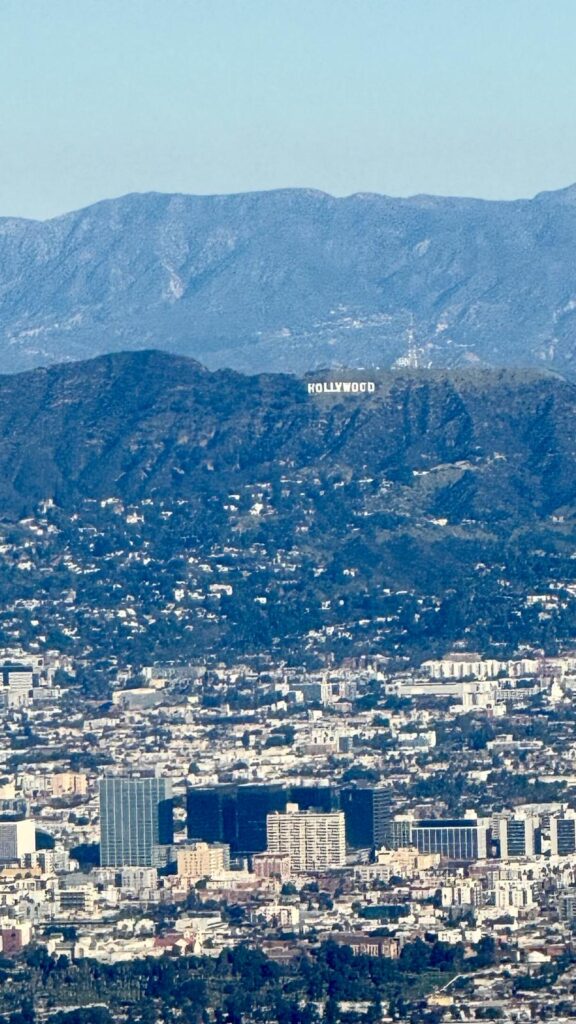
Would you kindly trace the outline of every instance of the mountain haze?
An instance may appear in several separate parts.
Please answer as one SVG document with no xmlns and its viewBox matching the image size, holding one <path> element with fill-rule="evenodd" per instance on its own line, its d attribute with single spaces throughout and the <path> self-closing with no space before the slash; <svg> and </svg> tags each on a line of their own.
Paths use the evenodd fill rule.
<svg viewBox="0 0 576 1024">
<path fill-rule="evenodd" d="M 0 354 L 5 372 L 119 350 L 153 347 L 191 356 L 213 369 L 226 366 L 249 372 L 302 371 L 328 365 L 387 367 L 411 359 L 422 367 L 467 365 L 548 367 L 572 374 L 576 352 L 576 186 L 524 200 L 502 202 L 417 196 L 406 200 L 365 193 L 339 199 L 313 190 L 288 190 L 223 196 L 136 194 L 108 201 L 45 222 L 0 218 Z"/>
</svg>

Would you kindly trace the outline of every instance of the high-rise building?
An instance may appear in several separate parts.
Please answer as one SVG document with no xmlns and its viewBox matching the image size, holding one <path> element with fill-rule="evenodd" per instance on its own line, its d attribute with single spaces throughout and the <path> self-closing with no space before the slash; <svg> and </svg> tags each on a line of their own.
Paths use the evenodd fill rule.
<svg viewBox="0 0 576 1024">
<path fill-rule="evenodd" d="M 187 835 L 190 840 L 200 840 L 211 843 L 222 842 L 229 844 L 235 850 L 237 846 L 237 818 L 236 799 L 237 787 L 233 785 L 189 788 L 187 795 Z"/>
<path fill-rule="evenodd" d="M 412 846 L 412 829 L 413 819 L 407 815 L 396 815 L 387 822 L 384 831 L 383 845 L 388 849 L 395 850 L 406 848 Z"/>
<path fill-rule="evenodd" d="M 267 816 L 267 836 L 268 852 L 278 854 L 289 854 L 292 872 L 320 871 L 325 869 L 344 866 L 346 856 L 345 819 L 343 811 L 323 813 L 311 811 L 301 811 L 296 804 L 288 804 L 285 812 L 274 812 Z"/>
<path fill-rule="evenodd" d="M 280 784 L 271 784 L 267 785 L 242 785 L 238 787 L 237 796 L 237 851 L 243 853 L 252 853 L 265 851 L 267 843 L 267 816 L 276 811 L 284 811 L 287 805 L 288 797 L 286 787 Z"/>
<path fill-rule="evenodd" d="M 172 780 L 154 777 L 130 777 L 108 776 L 100 780 L 99 786 L 100 800 L 100 862 L 102 866 L 120 867 L 129 866 L 154 866 L 161 862 L 160 847 L 171 844 L 173 840 Z"/>
<path fill-rule="evenodd" d="M 531 817 L 508 817 L 500 819 L 499 830 L 500 857 L 504 859 L 531 857 L 537 852 L 537 821 Z"/>
<path fill-rule="evenodd" d="M 339 793 L 336 786 L 301 782 L 289 787 L 287 802 L 298 804 L 300 810 L 312 810 L 326 812 L 341 809 L 339 803 Z"/>
<path fill-rule="evenodd" d="M 388 834 L 387 829 L 391 816 L 391 788 L 383 786 L 363 786 L 345 787 L 340 794 L 340 807 L 345 815 L 347 844 L 353 848 L 372 847 L 381 847 L 385 842 Z"/>
<path fill-rule="evenodd" d="M 189 788 L 187 796 L 187 832 L 189 840 L 200 840 L 211 843 L 220 842 L 229 844 L 233 853 L 252 854 L 266 850 L 266 820 L 269 813 L 284 811 L 288 803 L 297 803 L 301 811 L 309 810 L 327 813 L 341 809 L 345 813 L 347 843 L 354 848 L 380 846 L 385 842 L 391 810 L 391 786 L 349 786 L 339 790 L 336 786 L 301 782 L 294 784 L 270 783 L 236 785 L 232 784 Z"/>
<path fill-rule="evenodd" d="M 36 848 L 35 822 L 29 819 L 25 820 L 0 822 L 0 863 L 10 863 L 34 852 Z"/>
<path fill-rule="evenodd" d="M 576 816 L 560 815 L 555 815 L 550 818 L 550 830 L 551 850 L 552 856 L 567 856 L 576 852 Z"/>
<path fill-rule="evenodd" d="M 227 785 L 189 789 L 187 797 L 187 831 L 189 839 L 210 842 L 225 842 L 236 853 L 254 853 L 266 850 L 266 819 L 268 814 L 276 810 L 285 810 L 288 798 L 288 790 L 280 784 L 251 784 L 247 785 Z"/>
</svg>

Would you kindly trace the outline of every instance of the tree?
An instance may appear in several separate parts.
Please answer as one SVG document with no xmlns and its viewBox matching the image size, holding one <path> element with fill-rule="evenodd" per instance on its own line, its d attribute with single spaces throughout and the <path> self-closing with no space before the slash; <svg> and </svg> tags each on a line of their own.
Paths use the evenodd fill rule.
<svg viewBox="0 0 576 1024">
<path fill-rule="evenodd" d="M 403 947 L 400 959 L 400 965 L 403 971 L 410 972 L 419 973 L 427 969 L 430 964 L 431 954 L 431 950 L 429 946 L 418 937 L 413 943 L 408 943 Z"/>
<path fill-rule="evenodd" d="M 474 967 L 481 969 L 493 965 L 496 961 L 496 944 L 494 939 L 490 936 L 483 936 L 476 946 L 476 954 L 474 958 Z"/>
</svg>

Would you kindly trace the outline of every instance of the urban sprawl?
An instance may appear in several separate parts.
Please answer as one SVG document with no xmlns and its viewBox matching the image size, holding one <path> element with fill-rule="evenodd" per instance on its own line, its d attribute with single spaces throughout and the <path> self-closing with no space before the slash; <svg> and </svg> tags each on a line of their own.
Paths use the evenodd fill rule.
<svg viewBox="0 0 576 1024">
<path fill-rule="evenodd" d="M 526 651 L 505 662 L 457 650 L 412 669 L 398 657 L 361 657 L 315 671 L 273 663 L 225 665 L 216 661 L 131 667 L 117 673 L 110 700 L 90 697 L 79 687 L 74 660 L 57 652 L 3 651 L 0 666 L 3 734 L 0 791 L 0 931 L 4 959 L 38 948 L 72 963 L 86 957 L 110 965 L 142 958 L 191 955 L 216 958 L 232 946 L 256 947 L 277 963 L 288 965 L 323 943 L 395 962 L 418 947 L 434 966 L 434 950 L 441 950 L 446 974 L 437 973 L 423 998 L 429 1013 L 454 1019 L 546 1019 L 552 982 L 556 1019 L 570 1018 L 576 975 L 576 750 L 575 727 L 576 653 L 552 657 Z"/>
</svg>

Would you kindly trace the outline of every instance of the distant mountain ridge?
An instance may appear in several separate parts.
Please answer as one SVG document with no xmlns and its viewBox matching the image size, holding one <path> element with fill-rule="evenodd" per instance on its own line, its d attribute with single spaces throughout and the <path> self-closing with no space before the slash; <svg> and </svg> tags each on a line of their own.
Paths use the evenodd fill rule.
<svg viewBox="0 0 576 1024">
<path fill-rule="evenodd" d="M 143 348 L 162 349 L 194 357 L 211 368 L 229 367 L 251 373 L 280 371 L 301 372 L 321 366 L 451 366 L 467 365 L 548 367 L 572 376 L 576 363 L 576 185 L 527 200 L 501 202 L 424 196 L 401 199 L 365 193 L 339 199 L 314 190 L 292 189 L 225 196 L 136 194 L 110 200 L 44 222 L 0 218 L 0 366 L 8 372 L 120 350 Z"/>
</svg>

